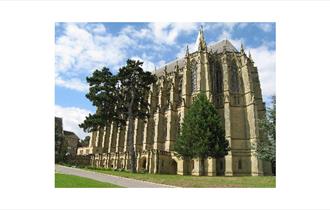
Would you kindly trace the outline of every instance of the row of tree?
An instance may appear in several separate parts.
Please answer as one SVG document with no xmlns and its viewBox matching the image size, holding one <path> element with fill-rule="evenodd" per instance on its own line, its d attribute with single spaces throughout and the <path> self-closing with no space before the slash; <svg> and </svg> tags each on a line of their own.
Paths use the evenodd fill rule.
<svg viewBox="0 0 330 210">
<path fill-rule="evenodd" d="M 132 172 L 136 172 L 136 153 L 133 142 L 133 125 L 135 119 L 146 119 L 149 115 L 149 104 L 146 97 L 150 89 L 151 85 L 157 81 L 157 77 L 149 72 L 142 71 L 142 62 L 128 59 L 126 65 L 119 69 L 118 74 L 113 75 L 109 69 L 105 67 L 100 70 L 95 70 L 91 76 L 86 78 L 89 85 L 89 91 L 86 96 L 97 109 L 96 114 L 89 114 L 86 118 L 83 123 L 79 125 L 86 132 L 90 132 L 98 130 L 100 128 L 109 127 L 113 123 L 120 127 L 126 125 L 128 130 L 127 143 L 129 149 L 130 161 L 130 167 Z"/>
</svg>

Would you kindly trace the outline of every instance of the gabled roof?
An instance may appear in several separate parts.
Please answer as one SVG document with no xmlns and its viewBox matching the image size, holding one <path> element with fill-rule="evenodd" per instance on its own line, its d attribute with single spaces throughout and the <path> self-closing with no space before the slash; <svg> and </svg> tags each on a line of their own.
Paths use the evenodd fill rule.
<svg viewBox="0 0 330 210">
<path fill-rule="evenodd" d="M 70 131 L 68 131 L 64 130 L 63 133 L 64 131 L 64 136 L 69 136 L 79 139 L 79 138 L 74 132 Z"/>
<path fill-rule="evenodd" d="M 233 52 L 238 52 L 236 48 L 233 46 L 231 42 L 227 40 L 223 40 L 223 41 L 218 42 L 212 45 L 208 46 L 208 49 L 206 50 L 220 53 L 224 51 L 224 48 L 226 48 L 226 51 Z"/>
<path fill-rule="evenodd" d="M 208 46 L 207 49 L 208 52 L 212 51 L 214 52 L 221 53 L 225 50 L 228 52 L 238 52 L 236 48 L 233 46 L 231 42 L 227 40 L 222 40 L 224 41 L 217 42 L 213 44 Z M 185 67 L 184 66 L 185 60 L 184 58 L 180 58 L 170 62 L 159 68 L 155 71 L 155 74 L 158 76 L 162 75 L 166 66 L 167 72 L 170 72 L 175 71 L 175 67 L 178 63 L 179 68 Z M 192 52 L 193 53 L 197 51 Z"/>
</svg>

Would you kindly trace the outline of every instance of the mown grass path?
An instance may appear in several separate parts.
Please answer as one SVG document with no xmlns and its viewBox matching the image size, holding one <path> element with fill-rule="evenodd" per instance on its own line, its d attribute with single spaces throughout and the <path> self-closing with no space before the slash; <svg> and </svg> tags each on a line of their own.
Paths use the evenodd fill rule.
<svg viewBox="0 0 330 210">
<path fill-rule="evenodd" d="M 110 183 L 116 185 L 124 187 L 135 188 L 159 188 L 174 187 L 162 184 L 149 182 L 146 181 L 127 178 L 122 177 L 118 176 L 114 176 L 110 174 L 100 173 L 98 171 L 82 170 L 84 169 L 75 168 L 59 165 L 55 165 L 55 171 L 58 173 L 72 175 L 92 179 L 97 181 Z"/>
<path fill-rule="evenodd" d="M 157 174 L 139 173 L 133 174 L 128 172 L 122 171 L 116 171 L 108 169 L 83 169 L 85 170 L 117 176 L 146 181 L 151 182 L 175 186 L 179 187 L 200 188 L 255 188 L 276 188 L 276 176 L 259 176 L 255 177 L 251 176 L 233 177 L 218 176 L 214 177 L 202 176 L 187 176 L 175 175 Z"/>
</svg>

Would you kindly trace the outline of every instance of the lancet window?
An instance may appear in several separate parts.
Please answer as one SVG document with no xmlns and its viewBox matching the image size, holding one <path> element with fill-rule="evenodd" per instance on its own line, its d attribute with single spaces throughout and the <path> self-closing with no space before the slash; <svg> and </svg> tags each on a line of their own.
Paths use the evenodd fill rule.
<svg viewBox="0 0 330 210">
<path fill-rule="evenodd" d="M 197 89 L 197 63 L 194 59 L 191 63 L 191 67 L 190 65 L 191 69 L 190 69 L 191 71 L 191 91 L 192 93 L 196 91 Z"/>
<path fill-rule="evenodd" d="M 212 69 L 213 71 L 215 84 L 214 85 L 215 93 L 217 94 L 222 92 L 223 90 L 223 78 L 221 66 L 219 62 L 220 61 L 214 61 L 213 66 L 212 64 L 213 69 Z"/>
<path fill-rule="evenodd" d="M 231 73 L 231 77 L 230 84 L 231 82 L 230 88 L 231 86 L 231 91 L 237 93 L 239 92 L 239 87 L 238 72 L 238 68 L 235 62 L 233 60 L 232 64 Z"/>
</svg>

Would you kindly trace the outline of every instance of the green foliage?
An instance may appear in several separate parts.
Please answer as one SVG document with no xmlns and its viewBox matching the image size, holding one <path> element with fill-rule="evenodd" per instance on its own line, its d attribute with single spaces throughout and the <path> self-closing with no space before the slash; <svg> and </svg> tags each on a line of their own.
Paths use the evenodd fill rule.
<svg viewBox="0 0 330 210">
<path fill-rule="evenodd" d="M 272 101 L 272 107 L 267 109 L 265 118 L 259 121 L 259 123 L 260 129 L 266 138 L 264 141 L 260 141 L 257 145 L 256 152 L 258 157 L 263 160 L 269 161 L 273 163 L 277 162 L 276 161 L 276 98 L 277 97 L 273 96 Z"/>
<path fill-rule="evenodd" d="M 89 146 L 90 136 L 86 136 L 84 139 L 78 142 L 78 147 L 88 147 Z"/>
<path fill-rule="evenodd" d="M 105 67 L 100 70 L 95 70 L 91 77 L 87 77 L 86 79 L 90 86 L 89 91 L 85 96 L 91 101 L 93 105 L 97 107 L 97 112 L 94 114 L 89 114 L 86 118 L 83 123 L 78 126 L 82 128 L 87 132 L 96 131 L 100 127 L 104 127 L 108 125 L 115 120 L 119 121 L 119 117 L 118 112 L 115 111 L 116 105 L 118 101 L 119 97 L 117 84 L 118 78 L 112 74 L 108 68 Z"/>
<path fill-rule="evenodd" d="M 114 188 L 121 187 L 110 183 L 102 182 L 87 178 L 71 175 L 55 173 L 55 187 L 58 188 Z"/>
<path fill-rule="evenodd" d="M 136 160 L 135 149 L 133 143 L 133 138 L 134 132 L 133 125 L 135 118 L 144 119 L 149 116 L 149 104 L 146 96 L 150 90 L 151 85 L 156 82 L 157 78 L 149 72 L 144 72 L 142 68 L 143 62 L 132 60 L 127 60 L 126 65 L 119 69 L 118 77 L 119 83 L 119 91 L 122 99 L 118 103 L 118 110 L 123 118 L 123 122 L 124 121 L 128 120 L 127 130 L 128 128 L 127 137 L 127 142 L 129 150 L 131 171 L 134 173 L 136 172 Z"/>
<path fill-rule="evenodd" d="M 150 86 L 157 81 L 157 77 L 149 72 L 144 72 L 142 68 L 143 62 L 128 59 L 126 65 L 119 69 L 118 75 L 119 89 L 121 97 L 118 105 L 121 109 L 121 113 L 124 115 L 124 119 L 131 117 L 135 118 L 144 119 L 149 116 L 149 108 L 150 104 L 148 102 L 147 95 L 150 90 Z"/>
<path fill-rule="evenodd" d="M 225 135 L 224 130 L 222 126 L 221 120 L 214 106 L 208 100 L 204 93 L 198 95 L 193 103 L 187 112 L 184 118 L 182 126 L 182 132 L 176 142 L 174 148 L 176 152 L 180 155 L 186 157 L 193 158 L 200 157 L 198 158 L 215 157 L 223 157 L 228 154 L 229 148 L 229 142 L 225 139 Z"/>
<path fill-rule="evenodd" d="M 92 76 L 87 78 L 90 87 L 88 94 L 85 95 L 97 108 L 96 114 L 90 114 L 86 118 L 83 123 L 79 125 L 83 129 L 88 132 L 95 131 L 101 128 L 108 126 L 113 122 L 120 126 L 126 125 L 127 120 L 128 122 L 128 130 L 127 141 L 131 158 L 131 168 L 134 173 L 136 170 L 135 149 L 133 143 L 133 138 L 134 132 L 133 128 L 134 118 L 144 119 L 149 116 L 149 106 L 150 106 L 146 97 L 150 89 L 151 84 L 156 83 L 157 77 L 149 72 L 144 72 L 142 68 L 143 62 L 128 59 L 126 65 L 119 69 L 118 75 L 113 75 L 108 68 L 105 67 L 100 70 L 95 70 Z"/>
</svg>

